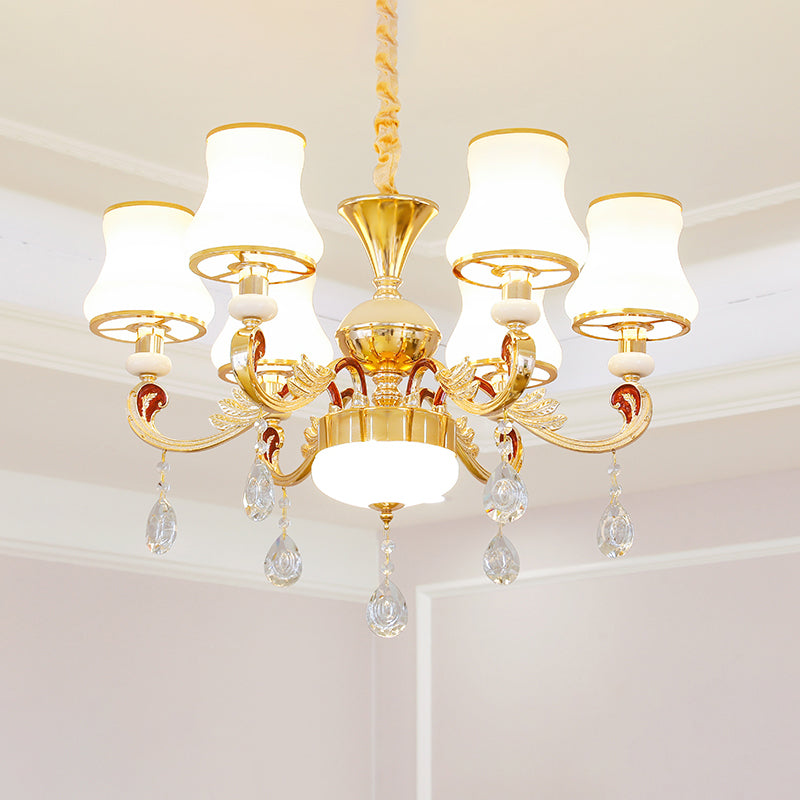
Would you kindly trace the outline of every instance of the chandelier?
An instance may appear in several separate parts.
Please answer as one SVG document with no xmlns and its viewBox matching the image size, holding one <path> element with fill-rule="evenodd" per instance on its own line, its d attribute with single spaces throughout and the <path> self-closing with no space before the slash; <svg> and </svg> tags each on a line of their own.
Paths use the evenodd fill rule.
<svg viewBox="0 0 800 800">
<path fill-rule="evenodd" d="M 367 606 L 367 623 L 378 636 L 393 637 L 406 627 L 408 614 L 405 599 L 392 579 L 390 523 L 400 507 L 439 501 L 457 483 L 459 462 L 484 486 L 482 508 L 499 526 L 484 555 L 484 572 L 497 584 L 510 584 L 519 573 L 519 557 L 503 528 L 523 515 L 529 499 L 519 474 L 523 461 L 522 429 L 556 446 L 586 453 L 611 452 L 611 497 L 598 526 L 598 547 L 608 557 L 622 556 L 631 546 L 634 526 L 621 504 L 616 451 L 641 437 L 652 418 L 652 402 L 640 381 L 655 368 L 646 343 L 686 334 L 697 312 L 697 302 L 679 263 L 677 245 L 682 225 L 681 203 L 665 195 L 637 192 L 606 195 L 591 202 L 587 218 L 590 248 L 568 209 L 563 189 L 569 157 L 566 141 L 555 132 L 525 128 L 496 130 L 474 137 L 468 148 L 469 193 L 466 205 L 447 242 L 446 253 L 462 295 L 462 313 L 447 346 L 444 364 L 434 358 L 442 335 L 427 311 L 400 295 L 404 263 L 418 235 L 439 209 L 429 200 L 396 192 L 395 175 L 399 161 L 396 0 L 378 0 L 377 93 L 375 194 L 345 199 L 337 209 L 362 241 L 374 272 L 374 297 L 350 310 L 336 330 L 337 358 L 313 311 L 312 292 L 323 243 L 303 203 L 300 187 L 305 141 L 301 133 L 280 125 L 245 123 L 216 127 L 207 137 L 208 188 L 198 211 L 162 202 L 127 202 L 109 207 L 103 217 L 106 259 L 84 307 L 93 334 L 135 345 L 125 367 L 140 380 L 128 396 L 128 420 L 136 436 L 160 451 L 158 497 L 147 521 L 146 542 L 153 554 L 166 554 L 176 538 L 176 514 L 167 497 L 168 452 L 205 451 L 255 428 L 256 452 L 242 498 L 247 516 L 258 523 L 278 507 L 280 534 L 266 556 L 265 575 L 277 587 L 295 584 L 303 571 L 299 550 L 289 534 L 289 488 L 311 476 L 319 491 L 342 503 L 377 510 L 383 525 L 379 583 Z M 577 334 L 618 343 L 608 370 L 622 382 L 611 393 L 611 404 L 623 416 L 620 431 L 604 439 L 585 442 L 559 433 L 566 420 L 545 389 L 557 377 L 562 352 L 543 312 L 544 292 L 571 283 L 565 309 Z M 204 336 L 215 305 L 200 278 L 231 284 L 230 319 L 211 351 L 220 378 L 234 387 L 210 421 L 217 432 L 194 440 L 171 439 L 155 424 L 169 397 L 159 382 L 172 368 L 165 347 Z M 328 413 L 309 419 L 296 468 L 284 471 L 284 421 L 320 397 L 327 397 Z M 479 416 L 493 422 L 499 462 L 493 471 L 481 464 L 471 425 Z"/>
</svg>

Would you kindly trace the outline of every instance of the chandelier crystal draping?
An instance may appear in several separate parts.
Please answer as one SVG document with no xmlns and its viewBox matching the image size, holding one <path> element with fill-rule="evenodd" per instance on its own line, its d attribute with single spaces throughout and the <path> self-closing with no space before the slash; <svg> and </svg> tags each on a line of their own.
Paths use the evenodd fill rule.
<svg viewBox="0 0 800 800">
<path fill-rule="evenodd" d="M 287 489 L 311 476 L 319 490 L 341 503 L 376 509 L 383 524 L 379 583 L 367 606 L 367 623 L 378 636 L 393 637 L 406 627 L 408 611 L 402 594 L 394 582 L 390 524 L 398 508 L 439 501 L 456 483 L 460 463 L 483 485 L 483 510 L 499 526 L 484 555 L 484 573 L 498 585 L 513 582 L 520 569 L 518 553 L 504 531 L 526 511 L 529 495 L 519 474 L 523 461 L 522 429 L 559 447 L 586 453 L 612 452 L 611 499 L 598 525 L 598 548 L 610 558 L 625 554 L 633 540 L 633 525 L 621 505 L 616 451 L 641 437 L 652 417 L 651 398 L 640 382 L 655 367 L 646 342 L 686 334 L 697 312 L 697 302 L 679 263 L 677 244 L 682 226 L 681 203 L 665 195 L 637 192 L 607 195 L 591 202 L 587 218 L 589 246 L 566 205 L 564 183 L 569 160 L 567 142 L 556 133 L 526 128 L 489 131 L 474 138 L 468 148 L 469 197 L 445 249 L 462 294 L 462 313 L 447 346 L 444 364 L 434 358 L 442 335 L 427 311 L 400 295 L 403 265 L 418 235 L 439 209 L 431 200 L 398 193 L 394 182 L 401 147 L 397 133 L 396 0 L 378 0 L 377 52 L 379 111 L 375 121 L 377 162 L 374 178 L 377 194 L 343 200 L 338 210 L 363 242 L 374 272 L 374 297 L 350 310 L 336 331 L 337 357 L 313 312 L 312 295 L 323 243 L 303 203 L 300 186 L 306 139 L 292 128 L 262 123 L 240 123 L 215 128 L 207 137 L 208 188 L 198 211 L 158 201 L 112 205 L 103 216 L 106 262 L 84 305 L 92 333 L 134 345 L 125 367 L 140 380 L 128 396 L 128 420 L 135 434 L 162 453 L 157 467 L 159 495 L 147 521 L 146 543 L 153 553 L 167 553 L 176 538 L 177 517 L 168 497 L 168 453 L 206 450 L 255 428 L 255 458 L 247 477 L 242 503 L 249 518 L 259 523 L 278 507 L 280 531 L 265 560 L 265 574 L 275 586 L 290 586 L 302 575 L 302 558 L 291 536 Z M 561 349 L 543 313 L 545 292 L 572 283 L 565 305 L 575 333 L 618 343 L 608 369 L 621 380 L 610 399 L 623 418 L 620 431 L 602 440 L 583 441 L 559 433 L 566 419 L 545 392 L 561 365 Z M 204 336 L 215 305 L 200 278 L 231 284 L 230 318 L 210 353 L 219 377 L 234 388 L 210 420 L 217 433 L 193 440 L 170 439 L 155 424 L 169 397 L 159 381 L 172 367 L 165 348 Z M 283 470 L 284 420 L 325 395 L 329 411 L 309 422 L 297 467 Z M 478 416 L 493 421 L 499 458 L 493 471 L 481 464 L 471 425 Z"/>
</svg>

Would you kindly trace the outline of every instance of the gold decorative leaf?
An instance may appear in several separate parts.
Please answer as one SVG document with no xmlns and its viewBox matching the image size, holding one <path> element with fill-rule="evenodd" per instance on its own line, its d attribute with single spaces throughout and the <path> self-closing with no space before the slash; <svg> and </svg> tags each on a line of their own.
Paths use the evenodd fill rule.
<svg viewBox="0 0 800 800">
<path fill-rule="evenodd" d="M 457 436 L 462 442 L 465 448 L 473 457 L 477 457 L 480 451 L 478 446 L 473 444 L 475 433 L 473 429 L 469 426 L 467 417 L 461 417 L 456 419 L 456 432 Z"/>
<path fill-rule="evenodd" d="M 226 431 L 252 424 L 263 415 L 263 410 L 259 405 L 251 401 L 244 391 L 235 386 L 232 391 L 233 398 L 224 398 L 218 401 L 222 413 L 211 415 L 209 419 L 212 425 L 220 431 Z"/>
<path fill-rule="evenodd" d="M 335 372 L 324 366 L 317 366 L 304 355 L 301 361 L 294 366 L 292 377 L 286 382 L 291 394 L 298 398 L 311 396 L 315 397 L 322 393 L 335 378 Z"/>
<path fill-rule="evenodd" d="M 305 429 L 304 434 L 306 442 L 301 449 L 302 456 L 305 458 L 317 451 L 319 440 L 319 422 L 318 418 L 312 416 L 310 419 L 310 425 Z"/>
<path fill-rule="evenodd" d="M 476 367 L 470 363 L 468 359 L 466 359 L 450 369 L 440 369 L 436 375 L 437 380 L 450 397 L 466 400 L 472 400 L 475 396 L 480 385 L 475 378 Z"/>
<path fill-rule="evenodd" d="M 524 395 L 509 408 L 509 417 L 529 430 L 540 429 L 555 431 L 561 428 L 567 420 L 567 416 L 555 413 L 560 405 L 556 399 L 546 397 L 546 388 L 541 388 Z"/>
</svg>

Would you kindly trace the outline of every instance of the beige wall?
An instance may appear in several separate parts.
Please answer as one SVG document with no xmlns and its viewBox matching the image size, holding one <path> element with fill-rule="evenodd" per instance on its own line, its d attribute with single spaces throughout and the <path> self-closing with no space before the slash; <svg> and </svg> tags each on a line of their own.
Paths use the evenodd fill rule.
<svg viewBox="0 0 800 800">
<path fill-rule="evenodd" d="M 367 800 L 371 783 L 371 638 L 356 604 L 17 558 L 0 557 L 0 797 L 11 799 L 152 800 L 171 798 L 254 800 L 269 797 Z"/>
<path fill-rule="evenodd" d="M 792 471 L 623 496 L 638 531 L 633 551 L 618 563 L 605 560 L 595 551 L 594 530 L 605 500 L 534 509 L 506 531 L 519 549 L 524 574 L 512 587 L 493 587 L 481 574 L 480 556 L 494 530 L 476 515 L 458 524 L 397 532 L 396 579 L 402 586 L 424 583 L 412 621 L 413 636 L 377 645 L 378 717 L 387 723 L 378 727 L 377 796 L 384 800 L 501 796 L 513 799 L 572 800 L 576 798 L 695 798 L 794 797 L 800 774 L 793 751 L 800 739 L 797 681 L 800 653 L 793 634 L 798 627 L 800 472 Z M 410 675 L 415 675 L 416 706 L 405 700 Z M 416 777 L 417 756 L 424 769 Z"/>
</svg>

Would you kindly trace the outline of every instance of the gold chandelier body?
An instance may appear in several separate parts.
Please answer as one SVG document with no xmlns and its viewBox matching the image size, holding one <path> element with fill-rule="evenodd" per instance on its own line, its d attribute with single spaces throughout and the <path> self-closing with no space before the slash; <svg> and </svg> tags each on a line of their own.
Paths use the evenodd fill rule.
<svg viewBox="0 0 800 800">
<path fill-rule="evenodd" d="M 620 431 L 603 440 L 575 440 L 557 432 L 567 419 L 556 412 L 559 402 L 546 397 L 544 388 L 525 394 L 536 362 L 534 341 L 524 330 L 509 329 L 497 358 L 491 361 L 492 381 L 480 376 L 488 364 L 468 361 L 451 368 L 432 358 L 441 336 L 431 317 L 419 306 L 403 298 L 399 290 L 404 262 L 418 234 L 438 210 L 430 201 L 403 195 L 375 195 L 344 201 L 339 209 L 364 244 L 374 272 L 375 297 L 355 308 L 343 320 L 335 336 L 343 356 L 324 366 L 307 361 L 283 363 L 281 372 L 265 371 L 259 367 L 265 337 L 256 320 L 244 324 L 231 341 L 231 363 L 238 386 L 233 399 L 219 401 L 223 412 L 210 417 L 219 433 L 196 440 L 177 440 L 162 435 L 154 418 L 168 403 L 166 392 L 149 375 L 129 394 L 128 421 L 138 438 L 159 449 L 186 452 L 208 449 L 250 430 L 260 418 L 269 422 L 263 439 L 271 445 L 265 458 L 279 486 L 292 486 L 308 478 L 316 453 L 331 446 L 356 442 L 415 442 L 435 445 L 453 451 L 474 478 L 485 483 L 491 473 L 478 462 L 478 452 L 466 416 L 456 419 L 449 410 L 453 406 L 471 415 L 497 419 L 506 417 L 547 442 L 578 452 L 607 452 L 627 446 L 645 432 L 653 415 L 650 397 L 634 375 L 612 393 L 611 405 L 624 417 Z M 280 422 L 327 393 L 331 410 L 306 428 L 300 467 L 286 474 L 279 464 L 285 440 Z M 521 440 L 515 436 L 512 463 L 517 472 L 524 462 Z M 430 373 L 439 386 L 436 392 L 421 386 L 424 373 Z M 339 384 L 343 372 L 350 379 L 347 387 Z M 151 333 L 143 333 L 142 340 L 151 344 Z M 371 395 L 367 388 L 370 379 L 374 386 Z M 391 503 L 390 496 L 375 503 Z"/>
</svg>

